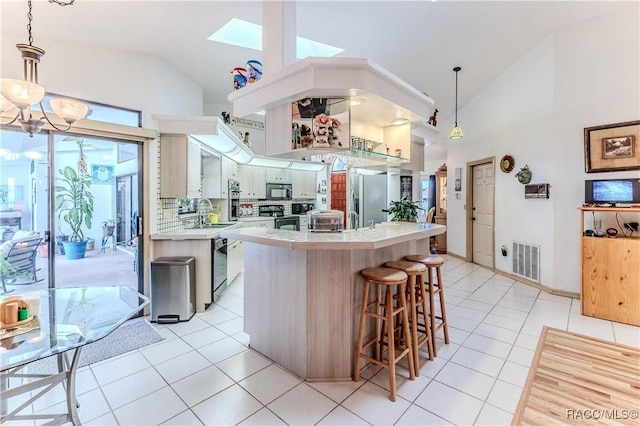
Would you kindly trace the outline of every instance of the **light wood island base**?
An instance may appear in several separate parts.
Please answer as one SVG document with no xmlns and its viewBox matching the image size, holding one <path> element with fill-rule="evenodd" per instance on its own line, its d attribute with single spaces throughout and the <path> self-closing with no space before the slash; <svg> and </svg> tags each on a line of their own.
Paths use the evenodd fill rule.
<svg viewBox="0 0 640 426">
<path fill-rule="evenodd" d="M 224 237 L 243 240 L 245 249 L 244 300 L 245 332 L 250 335 L 250 346 L 288 370 L 307 381 L 350 381 L 352 377 L 354 353 L 357 338 L 359 314 L 363 282 L 359 273 L 363 268 L 379 266 L 390 260 L 400 260 L 407 254 L 428 253 L 430 236 L 444 232 L 444 226 L 432 225 L 422 228 L 414 223 L 348 233 L 330 234 L 310 234 L 283 230 L 247 228 L 223 232 Z"/>
</svg>

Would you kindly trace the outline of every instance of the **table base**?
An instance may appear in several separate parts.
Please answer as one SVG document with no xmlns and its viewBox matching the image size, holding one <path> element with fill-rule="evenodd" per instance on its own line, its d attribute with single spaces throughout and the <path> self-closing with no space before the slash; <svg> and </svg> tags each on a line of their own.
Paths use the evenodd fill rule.
<svg viewBox="0 0 640 426">
<path fill-rule="evenodd" d="M 70 363 L 67 353 L 57 354 L 58 368 L 59 373 L 51 374 L 39 374 L 19 373 L 28 363 L 5 371 L 0 374 L 0 388 L 2 395 L 0 410 L 0 423 L 15 420 L 35 420 L 52 419 L 45 424 L 50 425 L 63 424 L 70 421 L 73 425 L 80 425 L 77 409 L 79 405 L 75 397 L 75 386 L 76 372 L 82 347 L 78 347 L 75 351 Z M 52 389 L 61 382 L 66 391 L 67 413 L 18 414 Z M 12 411 L 7 414 L 7 399 L 41 388 L 41 390 Z M 9 389 L 9 379 L 38 379 Z"/>
</svg>

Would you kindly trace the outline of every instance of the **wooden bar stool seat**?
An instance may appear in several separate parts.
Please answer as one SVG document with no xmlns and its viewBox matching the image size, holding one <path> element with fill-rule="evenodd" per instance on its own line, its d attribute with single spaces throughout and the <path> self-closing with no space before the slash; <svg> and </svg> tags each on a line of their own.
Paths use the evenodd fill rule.
<svg viewBox="0 0 640 426">
<path fill-rule="evenodd" d="M 414 359 L 415 375 L 419 377 L 419 348 L 426 344 L 428 351 L 429 359 L 433 361 L 433 345 L 431 335 L 431 324 L 428 306 L 426 287 L 423 278 L 423 273 L 427 271 L 427 267 L 421 263 L 405 261 L 391 261 L 385 263 L 385 267 L 397 269 L 404 271 L 408 276 L 407 292 L 410 312 L 409 317 Z M 422 321 L 419 320 L 422 314 Z"/>
<path fill-rule="evenodd" d="M 443 329 L 445 344 L 449 344 L 448 324 L 446 314 L 446 308 L 442 277 L 441 268 L 444 263 L 444 259 L 439 256 L 435 256 L 427 254 L 413 255 L 405 256 L 406 261 L 417 262 L 426 266 L 427 270 L 427 279 L 426 284 L 430 305 L 431 335 L 434 355 L 437 355 L 436 333 L 439 329 Z M 435 296 L 438 295 L 440 307 L 440 316 L 437 315 L 435 309 Z M 434 269 L 436 274 L 436 279 L 434 282 Z"/>
<path fill-rule="evenodd" d="M 396 401 L 396 384 L 395 369 L 396 365 L 403 357 L 407 355 L 410 379 L 414 381 L 415 375 L 412 345 L 409 328 L 408 311 L 406 299 L 406 288 L 408 275 L 401 270 L 381 267 L 367 268 L 361 271 L 364 282 L 357 343 L 355 354 L 353 380 L 359 382 L 360 368 L 360 358 L 389 369 L 390 391 L 390 401 Z M 375 335 L 364 344 L 366 321 L 367 317 L 375 320 Z M 399 337 L 394 334 L 394 324 L 397 317 L 402 325 L 402 333 Z M 374 346 L 372 356 L 364 352 L 369 346 Z M 374 299 L 370 300 L 369 294 L 371 285 L 373 287 Z M 384 348 L 388 348 L 386 360 Z"/>
</svg>

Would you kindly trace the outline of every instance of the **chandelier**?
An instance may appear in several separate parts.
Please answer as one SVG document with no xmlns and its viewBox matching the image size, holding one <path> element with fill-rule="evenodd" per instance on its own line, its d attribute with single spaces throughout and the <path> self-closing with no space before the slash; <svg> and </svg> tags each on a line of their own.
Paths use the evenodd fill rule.
<svg viewBox="0 0 640 426">
<path fill-rule="evenodd" d="M 28 44 L 16 44 L 17 49 L 21 52 L 23 62 L 23 79 L 0 79 L 0 113 L 10 112 L 17 109 L 14 117 L 7 123 L 2 124 L 10 125 L 17 120 L 24 131 L 32 137 L 34 133 L 38 133 L 43 126 L 47 123 L 57 130 L 64 131 L 68 130 L 74 122 L 85 117 L 89 109 L 84 103 L 68 98 L 54 98 L 49 101 L 52 111 L 67 124 L 67 128 L 61 128 L 55 125 L 46 114 L 42 101 L 45 95 L 45 88 L 38 83 L 38 65 L 41 58 L 46 52 L 42 49 L 33 45 L 32 29 L 31 25 L 32 19 L 32 1 L 28 0 Z M 34 105 L 38 105 L 46 122 L 39 118 L 33 117 L 31 110 Z M 66 2 L 59 0 L 49 0 L 49 2 L 65 6 L 73 4 L 74 0 Z"/>
</svg>

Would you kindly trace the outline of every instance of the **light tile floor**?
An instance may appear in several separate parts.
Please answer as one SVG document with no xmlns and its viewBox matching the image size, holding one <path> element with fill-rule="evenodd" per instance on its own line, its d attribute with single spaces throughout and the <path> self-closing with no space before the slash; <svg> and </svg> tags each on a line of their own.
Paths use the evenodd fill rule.
<svg viewBox="0 0 640 426">
<path fill-rule="evenodd" d="M 449 318 L 450 344 L 439 341 L 437 359 L 421 359 L 420 377 L 410 382 L 406 369 L 399 369 L 397 402 L 388 400 L 388 376 L 386 370 L 370 367 L 364 370 L 360 382 L 306 383 L 248 347 L 250 337 L 242 331 L 243 301 L 243 275 L 235 280 L 220 301 L 203 314 L 198 314 L 188 322 L 171 325 L 154 325 L 166 339 L 153 345 L 81 369 L 77 378 L 81 423 L 100 425 L 219 425 L 236 424 L 259 425 L 302 424 L 338 425 L 366 424 L 383 425 L 479 424 L 486 425 L 509 425 L 516 408 L 542 327 L 547 325 L 633 346 L 640 347 L 640 330 L 636 327 L 580 316 L 580 301 L 548 294 L 475 265 L 447 256 L 443 276 Z M 64 394 L 60 386 L 31 407 L 36 412 L 56 406 L 64 411 Z"/>
</svg>

